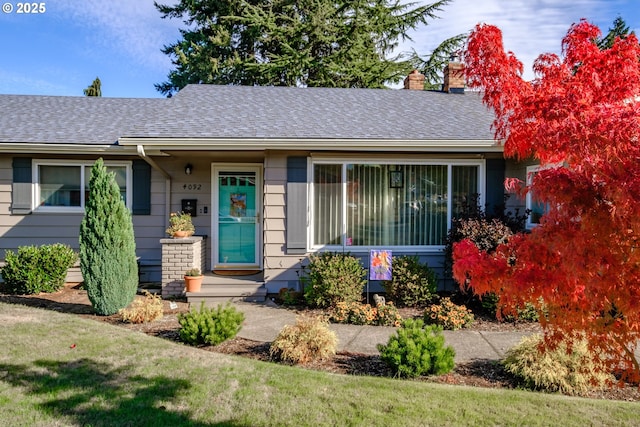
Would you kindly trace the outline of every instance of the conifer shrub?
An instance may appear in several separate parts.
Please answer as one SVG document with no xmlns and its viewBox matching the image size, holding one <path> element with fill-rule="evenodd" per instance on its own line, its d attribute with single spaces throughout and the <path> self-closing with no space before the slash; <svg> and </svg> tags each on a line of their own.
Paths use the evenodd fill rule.
<svg viewBox="0 0 640 427">
<path fill-rule="evenodd" d="M 154 295 L 147 291 L 144 291 L 144 298 L 135 299 L 129 306 L 119 311 L 120 316 L 124 322 L 136 324 L 147 323 L 151 322 L 160 318 L 163 316 L 163 302 L 159 295 Z"/>
<path fill-rule="evenodd" d="M 206 307 L 203 300 L 199 309 L 184 313 L 178 315 L 178 321 L 180 325 L 179 336 L 181 340 L 190 345 L 217 345 L 227 340 L 234 338 L 240 330 L 245 317 L 243 313 L 239 311 L 229 303 L 215 307 Z"/>
<path fill-rule="evenodd" d="M 309 305 L 323 308 L 335 306 L 338 302 L 358 302 L 362 300 L 362 295 L 366 282 L 365 278 L 366 272 L 359 259 L 347 253 L 329 252 L 324 252 L 320 254 L 310 256 L 310 262 L 304 269 L 304 274 L 301 278 L 304 288 L 304 294 L 305 300 Z"/>
<path fill-rule="evenodd" d="M 507 371 L 516 376 L 526 387 L 534 390 L 552 392 L 561 392 L 567 394 L 579 394 L 595 388 L 600 389 L 612 384 L 614 377 L 606 371 L 605 359 L 589 352 L 586 340 L 582 339 L 573 342 L 569 351 L 568 342 L 560 342 L 556 348 L 551 349 L 542 345 L 544 339 L 539 333 L 525 338 L 518 344 L 508 350 L 502 363 Z"/>
<path fill-rule="evenodd" d="M 394 372 L 399 377 L 412 378 L 425 375 L 441 375 L 449 372 L 453 369 L 455 352 L 451 346 L 445 346 L 445 340 L 442 334 L 442 327 L 437 325 L 425 325 L 421 319 L 405 319 L 396 333 L 390 337 L 387 344 L 378 344 L 378 348 L 381 358 Z"/>
<path fill-rule="evenodd" d="M 399 306 L 413 307 L 426 305 L 433 297 L 437 288 L 437 276 L 434 271 L 425 264 L 420 263 L 416 256 L 399 256 L 392 259 L 392 281 L 383 281 L 382 285 L 389 299 L 393 301 Z"/>
<path fill-rule="evenodd" d="M 88 296 L 96 313 L 100 315 L 110 315 L 129 305 L 133 300 L 137 291 L 138 281 L 138 271 L 135 242 L 131 215 L 122 198 L 113 173 L 108 173 L 102 159 L 98 159 L 92 168 L 89 186 L 89 194 L 80 228 L 80 266 Z"/>
<path fill-rule="evenodd" d="M 301 316 L 296 319 L 295 325 L 287 325 L 281 330 L 276 338 L 272 343 L 270 347 L 270 354 L 272 358 L 285 362 L 295 364 L 302 364 L 309 363 L 314 361 L 326 359 L 335 355 L 337 347 L 337 337 L 335 333 L 329 329 L 329 324 L 325 319 L 318 317 Z"/>
<path fill-rule="evenodd" d="M 77 254 L 67 245 L 56 243 L 56 244 L 37 246 L 25 246 L 19 247 L 17 252 L 7 251 L 5 257 L 5 265 L 0 269 L 3 279 L 2 290 L 7 293 L 20 294 L 34 294 L 42 292 L 52 293 L 60 290 L 64 285 L 68 269 L 74 265 L 78 258 Z"/>
</svg>

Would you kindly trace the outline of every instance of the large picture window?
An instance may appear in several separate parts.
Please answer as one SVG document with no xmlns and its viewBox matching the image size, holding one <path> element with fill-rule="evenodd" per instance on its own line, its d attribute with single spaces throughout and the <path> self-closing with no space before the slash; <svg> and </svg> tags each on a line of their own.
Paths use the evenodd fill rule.
<svg viewBox="0 0 640 427">
<path fill-rule="evenodd" d="M 36 161 L 34 170 L 36 187 L 36 209 L 43 211 L 83 211 L 88 197 L 89 191 L 89 183 L 93 162 L 78 162 L 43 160 Z M 131 167 L 129 162 L 105 162 L 106 170 L 115 174 L 116 181 L 120 189 L 120 193 L 127 206 L 130 206 L 130 197 Z"/>
<path fill-rule="evenodd" d="M 366 247 L 380 246 L 391 247 L 426 247 L 441 246 L 451 222 L 451 217 L 457 213 L 467 201 L 480 192 L 479 186 L 482 162 L 460 162 L 424 164 L 390 163 L 368 163 L 317 161 L 313 165 L 313 196 L 312 247 L 341 246 Z"/>
</svg>

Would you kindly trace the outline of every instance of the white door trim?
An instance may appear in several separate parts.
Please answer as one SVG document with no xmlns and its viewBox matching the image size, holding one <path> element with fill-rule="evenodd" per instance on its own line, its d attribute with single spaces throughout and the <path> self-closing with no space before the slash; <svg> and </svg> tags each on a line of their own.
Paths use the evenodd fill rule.
<svg viewBox="0 0 640 427">
<path fill-rule="evenodd" d="M 211 197 L 212 205 L 211 224 L 212 236 L 211 243 L 212 269 L 239 270 L 257 269 L 262 270 L 263 266 L 263 254 L 262 250 L 263 232 L 263 165 L 258 163 L 211 163 Z M 255 231 L 256 235 L 255 239 L 256 245 L 255 254 L 256 260 L 256 264 L 226 264 L 218 262 L 219 250 L 218 244 L 219 208 L 219 202 L 218 179 L 220 171 L 239 172 L 255 172 L 256 176 L 256 224 Z"/>
</svg>

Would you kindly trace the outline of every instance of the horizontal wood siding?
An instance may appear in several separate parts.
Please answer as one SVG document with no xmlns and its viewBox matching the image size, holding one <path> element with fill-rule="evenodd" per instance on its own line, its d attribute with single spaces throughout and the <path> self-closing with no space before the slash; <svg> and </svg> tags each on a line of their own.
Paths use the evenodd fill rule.
<svg viewBox="0 0 640 427">
<path fill-rule="evenodd" d="M 306 255 L 287 255 L 285 250 L 286 232 L 286 200 L 285 196 L 287 180 L 287 155 L 278 153 L 271 153 L 266 157 L 264 175 L 265 179 L 264 216 L 264 276 L 268 293 L 277 293 L 280 288 L 288 288 L 299 289 L 299 283 L 298 276 L 300 268 L 300 262 Z M 306 210 L 306 207 L 301 206 L 300 211 Z"/>
<path fill-rule="evenodd" d="M 270 218 L 268 222 L 265 222 L 264 227 L 265 227 L 265 231 L 284 231 L 286 230 L 286 226 L 285 219 L 283 218 Z"/>
<path fill-rule="evenodd" d="M 0 156 L 0 258 L 4 259 L 6 250 L 17 251 L 20 246 L 40 245 L 58 243 L 67 244 L 75 250 L 79 250 L 79 228 L 83 217 L 83 213 L 66 213 L 34 212 L 28 215 L 11 215 L 11 208 L 12 158 L 8 156 Z M 164 231 L 168 224 L 165 213 L 165 178 L 156 171 L 152 169 L 151 180 L 151 215 L 136 215 L 132 216 L 136 241 L 136 255 L 145 260 L 140 277 L 143 281 L 160 281 L 160 270 L 161 248 L 159 240 L 166 237 Z M 75 270 L 69 274 L 75 281 L 80 279 L 79 270 Z"/>
</svg>

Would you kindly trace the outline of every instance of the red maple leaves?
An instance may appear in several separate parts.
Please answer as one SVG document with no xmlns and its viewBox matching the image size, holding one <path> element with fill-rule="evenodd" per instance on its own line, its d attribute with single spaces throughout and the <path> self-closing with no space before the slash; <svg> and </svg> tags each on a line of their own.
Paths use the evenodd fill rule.
<svg viewBox="0 0 640 427">
<path fill-rule="evenodd" d="M 536 159 L 543 168 L 523 192 L 531 191 L 548 208 L 539 225 L 530 234 L 517 236 L 491 254 L 482 253 L 469 242 L 462 242 L 454 247 L 454 277 L 461 283 L 466 283 L 478 293 L 497 292 L 506 312 L 513 311 L 527 302 L 543 302 L 544 314 L 542 321 L 550 341 L 569 335 L 586 334 L 592 347 L 601 349 L 614 356 L 612 362 L 636 380 L 640 379 L 640 368 L 632 352 L 640 337 L 640 46 L 634 34 L 617 40 L 610 49 L 600 50 L 594 41 L 600 34 L 599 29 L 584 20 L 572 26 L 562 42 L 563 58 L 553 54 L 542 54 L 534 64 L 536 79 L 530 82 L 522 80 L 522 65 L 513 54 L 504 52 L 499 28 L 487 25 L 478 25 L 470 36 L 465 59 L 468 85 L 483 89 L 483 100 L 495 113 L 494 129 L 496 138 L 504 142 L 505 156 L 517 159 Z"/>
</svg>

